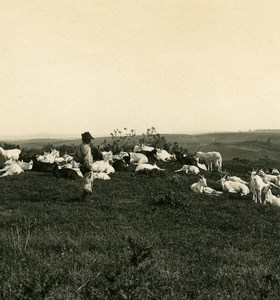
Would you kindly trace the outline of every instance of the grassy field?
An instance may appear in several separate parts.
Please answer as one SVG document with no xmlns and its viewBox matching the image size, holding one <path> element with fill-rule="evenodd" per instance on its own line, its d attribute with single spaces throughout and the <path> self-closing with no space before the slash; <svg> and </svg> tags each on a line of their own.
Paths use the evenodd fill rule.
<svg viewBox="0 0 280 300">
<path fill-rule="evenodd" d="M 181 166 L 175 162 L 158 164 L 167 169 L 163 173 L 137 174 L 132 171 L 113 174 L 111 181 L 93 181 L 93 195 L 86 201 L 82 200 L 82 181 L 57 180 L 52 175 L 33 172 L 29 172 L 8 178 L 1 178 L 0 183 L 1 194 L 0 199 L 0 267 L 0 299 L 266 299 L 280 299 L 280 258 L 279 254 L 280 242 L 280 209 L 268 206 L 255 205 L 252 200 L 252 195 L 244 196 L 223 194 L 219 197 L 198 195 L 191 192 L 189 188 L 192 183 L 197 181 L 197 176 L 173 173 Z M 229 160 L 224 163 L 224 169 L 247 180 L 252 167 L 264 167 L 270 165 L 280 168 L 279 161 L 263 160 Z M 204 172 L 210 186 L 220 190 L 218 173 Z"/>
</svg>

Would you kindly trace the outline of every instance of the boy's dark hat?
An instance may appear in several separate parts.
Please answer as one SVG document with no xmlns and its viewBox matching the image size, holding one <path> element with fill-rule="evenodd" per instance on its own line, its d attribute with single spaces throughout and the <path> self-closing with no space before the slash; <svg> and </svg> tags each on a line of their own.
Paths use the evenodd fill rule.
<svg viewBox="0 0 280 300">
<path fill-rule="evenodd" d="M 81 134 L 83 140 L 84 139 L 94 139 L 89 132 L 85 132 Z"/>
</svg>

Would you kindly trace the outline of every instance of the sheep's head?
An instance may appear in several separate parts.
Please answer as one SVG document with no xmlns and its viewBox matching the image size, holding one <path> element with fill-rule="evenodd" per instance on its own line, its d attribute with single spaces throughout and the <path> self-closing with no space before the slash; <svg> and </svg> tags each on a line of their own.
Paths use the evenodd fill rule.
<svg viewBox="0 0 280 300">
<path fill-rule="evenodd" d="M 207 182 L 205 177 L 202 175 L 197 174 L 201 177 L 199 180 L 200 184 L 205 187 L 207 186 Z"/>
</svg>

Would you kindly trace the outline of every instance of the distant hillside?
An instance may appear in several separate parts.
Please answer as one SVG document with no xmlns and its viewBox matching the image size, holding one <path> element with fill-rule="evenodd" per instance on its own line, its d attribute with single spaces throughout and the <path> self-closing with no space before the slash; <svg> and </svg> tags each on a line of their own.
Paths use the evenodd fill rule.
<svg viewBox="0 0 280 300">
<path fill-rule="evenodd" d="M 220 151 L 225 159 L 231 159 L 235 157 L 253 159 L 257 159 L 265 157 L 268 157 L 276 159 L 280 159 L 280 130 L 256 130 L 258 131 L 240 132 L 225 132 L 201 134 L 197 134 L 193 135 L 189 134 L 160 134 L 166 137 L 167 142 L 172 143 L 178 142 L 177 143 L 184 148 L 192 152 L 195 152 L 199 150 L 204 151 Z M 9 143 L 17 144 L 22 148 L 40 148 L 45 145 L 50 144 L 55 146 L 66 145 L 77 145 L 82 141 L 79 139 L 61 139 L 42 138 L 38 139 L 32 139 L 16 141 L 9 141 Z M 99 145 L 106 139 L 110 141 L 111 137 L 99 137 L 94 139 L 94 144 Z"/>
</svg>

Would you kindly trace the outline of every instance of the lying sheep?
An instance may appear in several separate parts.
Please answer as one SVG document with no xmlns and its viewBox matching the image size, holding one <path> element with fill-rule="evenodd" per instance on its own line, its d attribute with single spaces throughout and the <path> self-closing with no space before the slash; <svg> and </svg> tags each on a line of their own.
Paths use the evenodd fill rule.
<svg viewBox="0 0 280 300">
<path fill-rule="evenodd" d="M 200 175 L 199 176 L 201 177 L 198 182 L 192 184 L 190 188 L 193 191 L 197 193 L 208 195 L 213 195 L 218 196 L 222 194 L 223 194 L 223 192 L 215 190 L 207 186 L 207 182 L 205 177 Z"/>
<path fill-rule="evenodd" d="M 264 203 L 265 205 L 267 201 L 269 203 L 273 206 L 277 206 L 280 207 L 280 198 L 275 196 L 275 195 L 272 194 L 271 190 L 271 186 L 270 185 L 266 186 L 263 190 L 264 190 L 265 199 L 264 197 Z"/>
<path fill-rule="evenodd" d="M 5 167 L 0 170 L 0 173 L 2 173 L 4 174 L 0 176 L 1 177 L 16 175 L 24 172 L 24 170 L 15 162 L 17 161 L 9 160 L 5 162 Z"/>
<path fill-rule="evenodd" d="M 241 197 L 242 196 L 249 194 L 250 192 L 249 188 L 243 183 L 238 181 L 234 181 L 228 180 L 224 177 L 220 180 L 219 180 L 221 184 L 224 191 L 226 191 L 230 193 L 240 193 Z"/>
<path fill-rule="evenodd" d="M 173 171 L 176 172 L 184 171 L 188 174 L 196 174 L 200 173 L 200 171 L 198 167 L 191 165 L 183 165 L 181 169 Z"/>
<path fill-rule="evenodd" d="M 57 178 L 64 178 L 74 180 L 78 179 L 82 177 L 83 177 L 80 170 L 79 169 L 79 174 L 76 169 L 70 168 L 60 168 L 58 164 L 57 163 L 53 170 L 53 175 Z"/>
<path fill-rule="evenodd" d="M 145 163 L 145 164 L 138 165 L 135 170 L 135 172 L 150 170 L 156 170 L 162 171 L 166 170 L 164 169 L 159 168 L 156 164 L 153 165 Z"/>
</svg>

